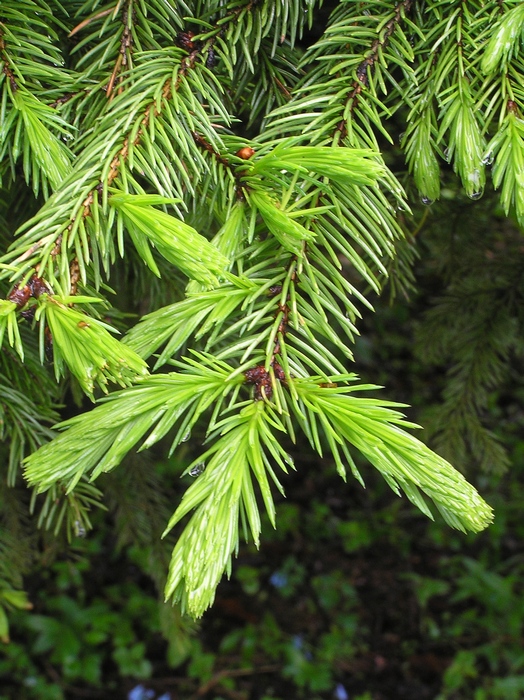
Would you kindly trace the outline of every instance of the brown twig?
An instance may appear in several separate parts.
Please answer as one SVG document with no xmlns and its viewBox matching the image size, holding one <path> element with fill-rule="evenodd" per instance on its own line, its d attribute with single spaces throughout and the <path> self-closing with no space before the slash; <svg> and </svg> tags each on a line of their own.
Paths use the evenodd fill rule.
<svg viewBox="0 0 524 700">
<path fill-rule="evenodd" d="M 72 261 L 70 265 L 70 294 L 74 296 L 77 294 L 78 283 L 80 279 L 80 269 L 77 256 Z"/>
<path fill-rule="evenodd" d="M 209 153 L 214 159 L 231 172 L 235 182 L 235 191 L 238 198 L 242 200 L 245 199 L 244 191 L 246 187 L 245 183 L 243 183 L 241 177 L 230 163 L 229 159 L 222 155 L 201 135 L 196 132 L 191 132 L 196 144 Z M 248 147 L 241 150 L 236 154 L 241 158 L 246 160 L 256 152 Z M 250 151 L 248 158 L 240 152 L 243 151 Z"/>
<path fill-rule="evenodd" d="M 120 43 L 119 56 L 118 56 L 108 84 L 106 90 L 106 95 L 109 100 L 112 100 L 114 95 L 114 88 L 116 81 L 122 82 L 122 72 L 126 69 L 128 62 L 128 57 L 132 51 L 132 34 L 128 24 L 129 16 L 129 8 L 125 7 L 122 12 L 122 23 L 124 26 Z M 121 86 L 118 91 L 121 92 Z"/>
<path fill-rule="evenodd" d="M 14 74 L 9 66 L 9 61 L 8 56 L 6 50 L 6 45 L 0 29 L 0 56 L 4 64 L 2 71 L 7 77 L 13 93 L 17 91 L 18 87 Z"/>
<path fill-rule="evenodd" d="M 265 400 L 270 400 L 273 394 L 273 377 L 280 382 L 285 382 L 286 378 L 284 370 L 276 359 L 281 350 L 279 337 L 286 334 L 289 321 L 290 309 L 287 300 L 283 303 L 279 301 L 276 314 L 281 315 L 274 343 L 270 365 L 273 371 L 273 373 L 265 368 L 264 363 L 248 369 L 244 374 L 246 384 L 254 384 L 255 388 L 254 397 L 256 401 Z M 268 290 L 269 296 L 278 296 L 282 291 L 282 285 L 275 285 Z M 295 280 L 295 271 L 292 275 L 292 280 Z"/>
<path fill-rule="evenodd" d="M 372 43 L 369 54 L 359 65 L 356 72 L 358 78 L 352 82 L 352 86 L 346 97 L 345 102 L 346 105 L 351 104 L 351 112 L 355 109 L 359 98 L 364 89 L 368 87 L 369 83 L 369 71 L 375 70 L 374 69 L 380 50 L 386 47 L 391 37 L 402 18 L 402 10 L 407 13 L 411 8 L 414 0 L 403 0 L 395 6 L 395 13 L 391 20 L 385 25 L 385 29 L 382 38 L 376 40 Z M 346 120 L 342 119 L 338 124 L 336 128 L 341 134 L 343 140 L 347 135 L 347 127 Z"/>
</svg>

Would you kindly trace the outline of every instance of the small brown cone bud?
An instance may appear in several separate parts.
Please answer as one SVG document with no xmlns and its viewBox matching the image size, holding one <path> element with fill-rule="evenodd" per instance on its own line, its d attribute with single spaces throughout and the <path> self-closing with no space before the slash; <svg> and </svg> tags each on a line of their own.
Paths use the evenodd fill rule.
<svg viewBox="0 0 524 700">
<path fill-rule="evenodd" d="M 244 160 L 248 160 L 249 159 L 255 154 L 255 150 L 253 148 L 249 147 L 243 147 L 237 151 L 235 155 L 240 158 Z"/>
</svg>

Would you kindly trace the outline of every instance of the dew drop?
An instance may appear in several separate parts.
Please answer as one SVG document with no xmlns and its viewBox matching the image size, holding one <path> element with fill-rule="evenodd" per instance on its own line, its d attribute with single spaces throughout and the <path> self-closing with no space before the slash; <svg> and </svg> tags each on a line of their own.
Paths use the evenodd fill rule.
<svg viewBox="0 0 524 700">
<path fill-rule="evenodd" d="M 493 163 L 494 159 L 494 155 L 492 151 L 488 151 L 490 152 L 487 152 L 482 160 L 482 164 L 485 165 L 490 165 Z"/>
<path fill-rule="evenodd" d="M 196 477 L 200 475 L 205 471 L 206 467 L 205 463 L 204 462 L 200 462 L 193 467 L 189 470 L 189 475 L 193 477 Z"/>
<path fill-rule="evenodd" d="M 83 538 L 87 535 L 86 530 L 84 526 L 80 520 L 75 520 L 74 525 L 75 535 L 78 537 Z"/>
<path fill-rule="evenodd" d="M 186 442 L 190 439 L 191 435 L 191 430 L 188 429 L 181 439 L 181 440 L 182 443 Z"/>
<path fill-rule="evenodd" d="M 480 196 L 481 196 L 483 188 L 481 180 L 481 172 L 479 169 L 475 169 L 467 175 L 467 182 L 469 186 L 473 192 L 481 192 Z"/>
<path fill-rule="evenodd" d="M 433 204 L 434 200 L 430 199 L 429 197 L 423 196 L 421 198 L 422 205 L 423 204 L 427 206 Z"/>
<path fill-rule="evenodd" d="M 443 156 L 447 163 L 451 163 L 452 153 L 450 148 L 446 148 L 444 151 Z"/>
<path fill-rule="evenodd" d="M 405 132 L 403 132 L 399 135 L 398 140 L 399 138 L 399 144 L 402 144 L 403 140 L 405 136 Z"/>
<path fill-rule="evenodd" d="M 475 191 L 468 194 L 469 198 L 473 200 L 477 200 L 481 198 L 483 194 L 483 190 L 481 189 L 482 190 Z"/>
</svg>

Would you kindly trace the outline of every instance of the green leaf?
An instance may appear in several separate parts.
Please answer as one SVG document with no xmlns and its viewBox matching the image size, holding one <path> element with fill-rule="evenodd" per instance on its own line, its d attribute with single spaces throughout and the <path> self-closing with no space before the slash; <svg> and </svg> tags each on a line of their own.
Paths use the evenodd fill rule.
<svg viewBox="0 0 524 700">
<path fill-rule="evenodd" d="M 0 605 L 0 641 L 7 644 L 10 640 L 9 639 L 9 624 L 6 612 L 2 605 Z"/>
<path fill-rule="evenodd" d="M 9 606 L 16 609 L 25 610 L 32 609 L 33 605 L 29 602 L 27 593 L 25 591 L 10 589 L 0 589 L 0 598 Z M 0 629 L 0 639 L 2 637 Z"/>
</svg>

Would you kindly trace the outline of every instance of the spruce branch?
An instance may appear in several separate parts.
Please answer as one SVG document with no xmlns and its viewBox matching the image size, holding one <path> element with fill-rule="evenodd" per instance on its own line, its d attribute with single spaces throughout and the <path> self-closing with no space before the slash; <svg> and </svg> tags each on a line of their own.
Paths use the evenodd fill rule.
<svg viewBox="0 0 524 700">
<path fill-rule="evenodd" d="M 465 478 L 448 463 L 430 450 L 426 445 L 402 430 L 402 425 L 411 428 L 418 427 L 405 421 L 401 413 L 391 410 L 396 404 L 351 396 L 347 392 L 369 387 L 337 387 L 337 376 L 329 378 L 334 386 L 322 386 L 319 378 L 294 381 L 294 389 L 298 398 L 307 408 L 321 416 L 324 427 L 330 429 L 333 442 L 340 443 L 344 439 L 361 451 L 382 474 L 393 490 L 399 495 L 399 487 L 406 493 L 407 497 L 429 517 L 433 517 L 424 499 L 420 496 L 419 489 L 431 498 L 448 524 L 464 531 L 478 531 L 483 529 L 492 521 L 492 511 Z"/>
<path fill-rule="evenodd" d="M 356 109 L 363 90 L 370 87 L 371 77 L 376 70 L 377 61 L 383 60 L 383 54 L 394 33 L 401 31 L 399 26 L 404 17 L 411 11 L 412 0 L 403 0 L 394 7 L 393 15 L 388 21 L 380 23 L 380 36 L 374 40 L 365 58 L 361 61 L 356 69 L 356 78 L 345 98 L 344 113 L 352 112 Z M 336 124 L 342 140 L 346 139 L 348 135 L 348 117 Z"/>
<path fill-rule="evenodd" d="M 501 203 L 507 215 L 514 210 L 519 224 L 524 225 L 524 129 L 524 121 L 518 111 L 516 104 L 512 101 L 508 101 L 508 113 L 500 129 L 490 142 L 486 150 L 488 155 L 486 156 L 493 164 L 493 183 L 496 188 L 501 188 Z"/>
<path fill-rule="evenodd" d="M 220 432 L 220 437 L 209 450 L 198 459 L 207 461 L 205 471 L 198 475 L 193 485 L 186 492 L 179 507 L 169 522 L 166 533 L 192 510 L 196 509 L 177 542 L 172 557 L 165 592 L 167 598 L 172 598 L 194 617 L 200 617 L 213 602 L 216 588 L 224 572 L 231 572 L 231 556 L 238 551 L 239 537 L 239 518 L 242 522 L 246 539 L 249 531 L 255 544 L 259 544 L 261 524 L 253 483 L 253 475 L 259 487 L 270 520 L 275 527 L 275 510 L 268 477 L 281 489 L 267 456 L 268 451 L 283 470 L 287 471 L 288 456 L 271 434 L 276 429 L 284 432 L 284 428 L 277 419 L 269 414 L 263 402 L 249 403 L 241 412 L 218 423 L 214 429 Z"/>
<path fill-rule="evenodd" d="M 124 219 L 124 223 L 138 251 L 153 272 L 158 275 L 160 274 L 148 246 L 148 239 L 167 260 L 178 267 L 191 278 L 209 286 L 219 283 L 215 275 L 226 271 L 229 261 L 219 251 L 194 229 L 182 221 L 163 212 L 154 209 L 150 204 L 167 201 L 154 195 L 128 195 L 115 193 L 110 197 L 109 204 L 117 209 Z"/>
<path fill-rule="evenodd" d="M 211 603 L 220 578 L 230 567 L 230 557 L 238 549 L 239 517 L 258 545 L 260 532 L 260 519 L 253 489 L 252 473 L 260 488 L 270 519 L 274 522 L 275 512 L 267 475 L 281 488 L 270 463 L 274 460 L 285 472 L 290 461 L 275 434 L 289 432 L 287 421 L 281 421 L 288 403 L 315 449 L 322 453 L 317 424 L 322 425 L 342 476 L 345 472 L 340 451 L 357 478 L 362 480 L 344 441 L 356 447 L 378 468 L 396 493 L 400 488 L 428 516 L 433 517 L 418 489 L 430 497 L 449 524 L 460 529 L 478 531 L 491 521 L 491 511 L 471 485 L 444 460 L 402 429 L 416 427 L 405 421 L 392 403 L 353 396 L 353 392 L 373 387 L 347 384 L 355 380 L 355 375 L 335 375 L 325 382 L 323 377 L 292 378 L 273 365 L 273 379 L 282 400 L 281 406 L 271 404 L 270 377 L 259 368 L 257 378 L 251 370 L 240 377 L 223 363 L 202 364 L 202 360 L 177 363 L 183 372 L 147 378 L 137 386 L 112 396 L 90 413 L 63 423 L 69 429 L 52 443 L 41 448 L 26 460 L 26 478 L 40 491 L 52 486 L 57 478 L 68 481 L 67 494 L 71 492 L 83 475 L 90 471 L 92 480 L 103 471 L 111 470 L 148 430 L 154 428 L 141 448 L 148 448 L 179 422 L 173 447 L 179 443 L 201 413 L 210 408 L 219 396 L 224 397 L 243 381 L 259 384 L 254 400 L 230 405 L 231 415 L 218 420 L 216 407 L 209 426 L 209 436 L 214 442 L 185 472 L 199 478 L 187 492 L 168 525 L 168 531 L 195 508 L 194 514 L 175 545 L 165 595 L 176 599 L 194 616 L 200 616 Z M 60 455 L 60 460 L 50 465 L 48 454 Z M 84 443 L 86 433 L 92 442 L 90 448 Z M 111 423 L 104 419 L 104 414 L 111 415 Z M 278 349 L 282 353 L 282 333 Z"/>
<path fill-rule="evenodd" d="M 437 407 L 426 409 L 423 421 L 428 434 L 428 443 L 453 463 L 471 465 L 489 472 L 503 472 L 510 461 L 498 434 L 501 419 L 490 420 L 490 408 L 496 395 L 501 394 L 511 375 L 511 357 L 522 357 L 521 341 L 522 317 L 520 310 L 522 294 L 522 258 L 517 252 L 521 245 L 521 233 L 500 222 L 498 230 L 488 218 L 481 217 L 467 228 L 464 222 L 471 222 L 471 208 L 458 215 L 450 231 L 452 238 L 463 238 L 456 252 L 452 247 L 448 249 L 449 260 L 438 275 L 446 274 L 445 289 L 434 301 L 418 326 L 415 349 L 418 360 L 433 367 L 440 367 L 445 373 L 441 402 Z M 427 239 L 435 261 L 444 257 L 443 241 L 430 229 Z"/>
<path fill-rule="evenodd" d="M 177 421 L 181 423 L 173 443 L 173 448 L 179 444 L 203 411 L 220 398 L 227 396 L 242 379 L 238 377 L 228 380 L 232 368 L 224 363 L 213 361 L 208 365 L 198 361 L 187 360 L 177 363 L 182 372 L 153 376 L 143 379 L 125 392 L 117 392 L 110 395 L 107 403 L 103 403 L 88 413 L 60 424 L 58 428 L 69 427 L 67 431 L 56 438 L 55 442 L 46 444 L 27 460 L 26 479 L 40 491 L 46 490 L 58 480 L 67 482 L 67 493 L 71 492 L 83 474 L 91 472 L 92 478 L 115 467 L 129 450 L 156 424 L 142 448 L 148 448 L 163 437 Z M 54 452 L 55 446 L 60 451 L 61 461 L 48 462 L 48 457 Z M 90 447 L 86 450 L 80 447 L 87 430 L 90 437 Z"/>
<path fill-rule="evenodd" d="M 390 8 L 379 2 L 368 3 L 367 13 L 360 13 L 360 7 L 351 3 L 342 3 L 333 14 L 324 36 L 306 52 L 300 67 L 309 71 L 297 85 L 290 103 L 274 111 L 269 120 L 269 137 L 274 138 L 277 132 L 306 133 L 310 142 L 344 144 L 357 148 L 377 149 L 377 131 L 390 140 L 390 136 L 383 123 L 383 117 L 391 114 L 382 97 L 389 93 L 385 83 L 390 82 L 394 92 L 400 88 L 389 66 L 400 67 L 409 80 L 412 73 L 413 50 L 401 27 L 411 9 L 411 0 L 405 0 Z"/>
<path fill-rule="evenodd" d="M 119 176 L 125 191 L 144 191 L 132 175 L 133 168 L 143 167 L 161 193 L 171 197 L 185 193 L 184 186 L 194 187 L 186 173 L 186 165 L 191 169 L 193 176 L 199 177 L 201 168 L 206 165 L 191 135 L 195 131 L 205 134 L 209 142 L 216 143 L 218 138 L 207 114 L 196 98 L 202 88 L 208 91 L 210 86 L 182 72 L 183 57 L 179 50 L 169 49 L 135 59 L 138 64 L 135 73 L 141 74 L 141 79 L 113 100 L 96 133 L 91 136 L 89 145 L 56 194 L 48 200 L 35 219 L 27 223 L 5 261 L 14 264 L 24 261 L 24 271 L 40 263 L 42 273 L 52 280 L 55 274 L 54 265 L 57 257 L 64 278 L 71 262 L 67 252 L 71 248 L 81 267 L 82 282 L 86 282 L 89 262 L 100 261 L 107 272 L 114 257 L 115 245 L 111 236 L 112 220 L 108 219 L 107 205 L 108 189 Z M 167 171 L 163 146 L 174 157 Z M 100 236 L 99 220 L 106 221 L 104 236 Z M 175 151 L 171 142 L 172 135 L 181 153 Z M 101 279 L 98 266 L 94 269 L 95 279 Z M 221 116 L 228 119 L 223 107 L 219 107 Z M 153 163 L 147 162 L 145 153 L 153 157 Z M 156 142 L 151 140 L 155 123 Z M 180 118 L 187 123 L 180 129 Z M 163 120 L 161 107 L 167 111 Z M 155 161 L 158 165 L 157 175 L 154 170 Z M 214 89 L 216 83 L 213 77 L 211 81 Z"/>
<path fill-rule="evenodd" d="M 519 4 L 500 16 L 492 32 L 488 43 L 485 47 L 481 65 L 483 72 L 487 74 L 495 72 L 498 68 L 507 69 L 513 57 L 519 56 L 519 38 L 522 42 L 522 29 L 524 25 L 524 8 Z"/>
<path fill-rule="evenodd" d="M 101 399 L 90 411 L 58 425 L 59 434 L 46 445 L 44 431 L 35 430 L 36 449 L 25 461 L 25 477 L 38 493 L 47 492 L 39 519 L 43 526 L 77 536 L 90 526 L 89 511 L 100 499 L 93 482 L 135 450 L 146 450 L 168 437 L 174 452 L 197 423 L 205 428 L 205 445 L 185 475 L 195 477 L 167 525 L 180 533 L 171 561 L 165 595 L 199 617 L 209 605 L 238 548 L 240 529 L 259 546 L 261 501 L 274 525 L 273 488 L 282 489 L 275 470 L 293 466 L 282 444 L 284 436 L 298 442 L 300 430 L 318 454 L 330 453 L 342 478 L 348 469 L 363 484 L 353 448 L 378 469 L 396 493 L 403 492 L 426 516 L 433 517 L 430 500 L 451 526 L 476 532 L 489 524 L 492 510 L 453 467 L 406 431 L 413 427 L 391 402 L 359 397 L 357 391 L 375 391 L 346 370 L 362 309 L 371 309 L 371 291 L 380 292 L 392 266 L 404 263 L 398 252 L 406 236 L 396 210 L 408 211 L 405 192 L 380 153 L 379 142 L 392 139 L 392 117 L 411 119 L 401 143 L 422 195 L 434 198 L 440 193 L 439 156 L 449 158 L 472 199 L 481 194 L 488 148 L 494 153 L 494 182 L 502 188 L 504 206 L 521 214 L 518 194 L 521 151 L 519 60 L 512 0 L 508 20 L 498 3 L 462 2 L 395 2 L 339 2 L 322 37 L 304 52 L 295 43 L 316 9 L 314 0 L 217 0 L 174 3 L 120 0 L 109 8 L 90 0 L 44 41 L 45 54 L 31 76 L 32 50 L 26 41 L 16 55 L 11 48 L 37 6 L 26 0 L 19 24 L 10 4 L 12 31 L 1 26 L 2 104 L 11 104 L 0 144 L 15 177 L 17 158 L 24 165 L 24 177 L 46 200 L 34 215 L 25 216 L 0 264 L 6 298 L 0 302 L 0 333 L 10 357 L 30 363 L 39 359 L 30 330 L 39 328 L 41 363 L 51 343 L 56 381 L 71 373 L 90 399 L 114 382 L 124 388 Z M 121 309 L 146 313 L 119 342 L 98 309 L 111 278 L 119 290 L 122 277 L 133 290 Z M 495 15 L 497 37 L 510 31 L 512 46 L 501 53 L 489 42 Z M 35 403 L 25 416 L 42 426 L 52 409 Z M 58 56 L 59 69 L 45 77 L 46 56 Z M 6 414 L 15 430 L 16 393 Z M 62 55 L 66 32 L 79 43 Z M 482 66 L 498 76 L 492 92 Z M 492 57 L 483 64 L 477 35 Z M 161 304 L 153 287 L 161 277 L 164 288 Z M 57 75 L 68 76 L 60 93 Z M 52 20 L 44 12 L 39 31 Z M 486 398 L 476 383 L 478 402 Z"/>
<path fill-rule="evenodd" d="M 0 439 L 9 444 L 9 455 L 7 465 L 6 482 L 9 487 L 15 486 L 20 467 L 26 455 L 34 451 L 45 442 L 52 438 L 53 434 L 49 426 L 56 422 L 58 415 L 53 409 L 42 402 L 38 404 L 30 395 L 24 394 L 15 388 L 9 386 L 10 382 L 4 374 L 0 374 Z"/>
</svg>

